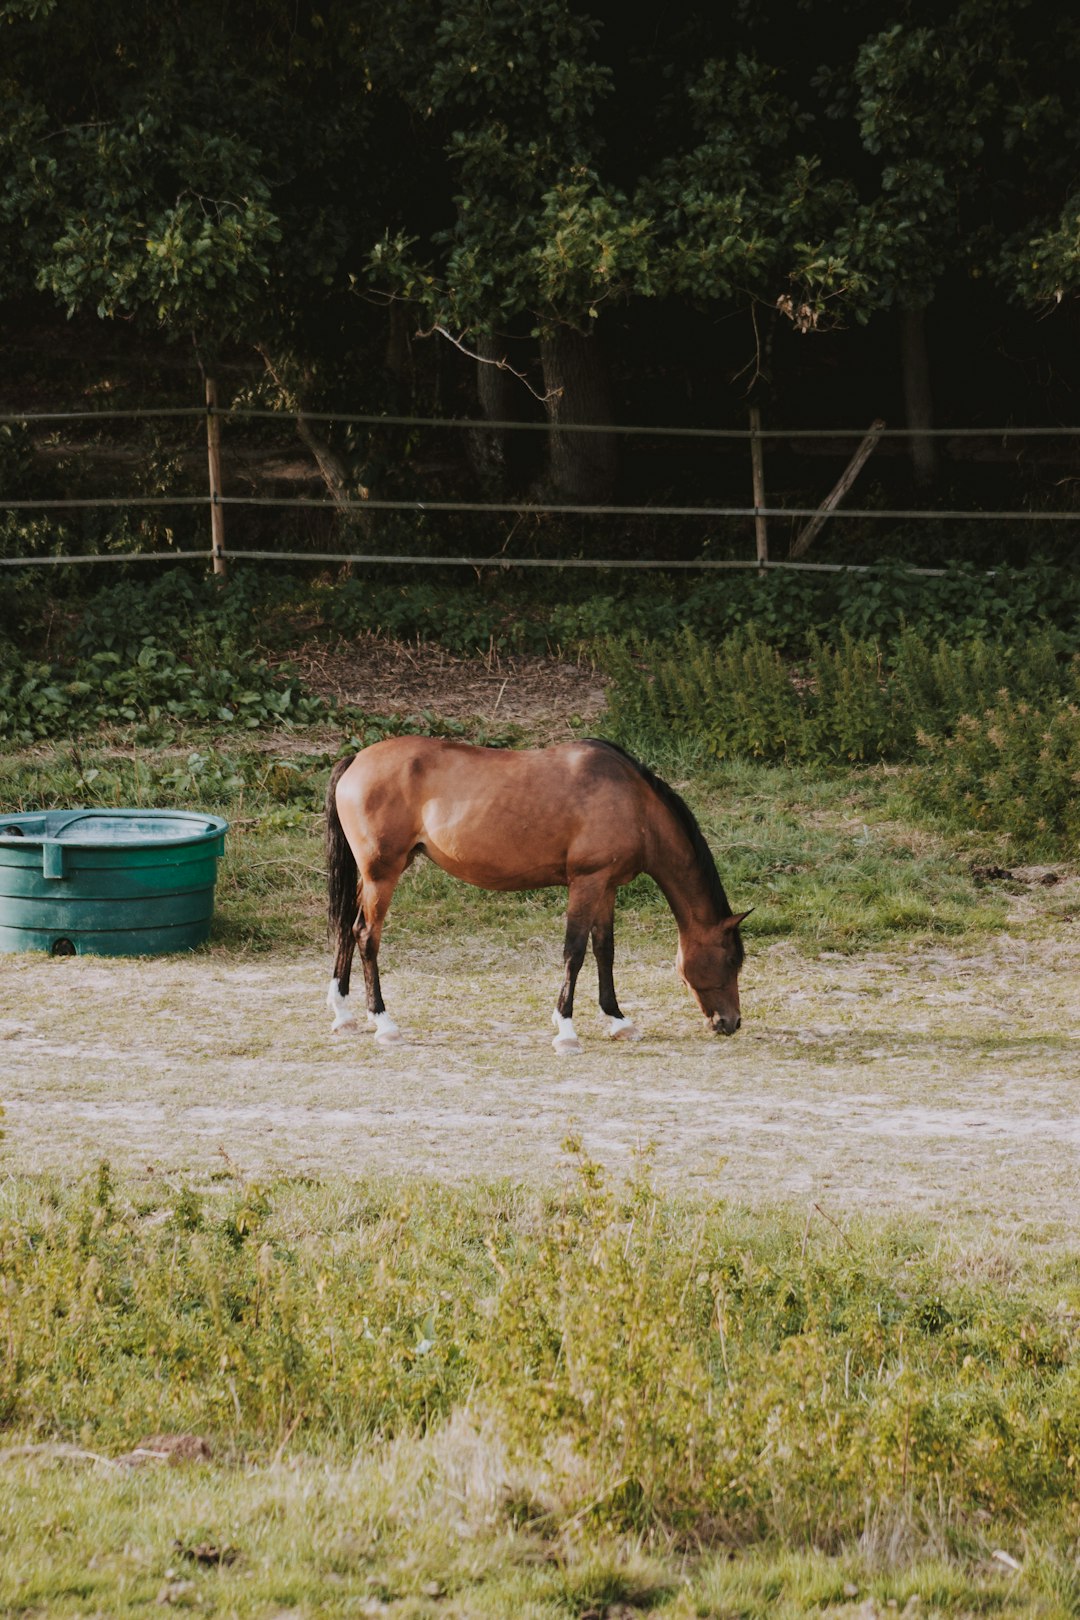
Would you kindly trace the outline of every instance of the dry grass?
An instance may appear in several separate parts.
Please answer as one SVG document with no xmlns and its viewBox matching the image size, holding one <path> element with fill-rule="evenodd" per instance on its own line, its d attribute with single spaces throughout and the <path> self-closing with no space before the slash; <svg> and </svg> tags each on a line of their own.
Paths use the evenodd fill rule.
<svg viewBox="0 0 1080 1620">
<path fill-rule="evenodd" d="M 461 658 L 432 643 L 409 644 L 369 632 L 330 643 L 308 642 L 281 656 L 300 675 L 306 690 L 339 703 L 356 706 L 370 713 L 404 716 L 431 712 L 446 718 L 479 722 L 489 727 L 518 727 L 533 741 L 543 743 L 570 738 L 583 723 L 594 724 L 605 709 L 605 680 L 590 664 L 500 652 L 493 647 L 486 657 Z"/>
</svg>

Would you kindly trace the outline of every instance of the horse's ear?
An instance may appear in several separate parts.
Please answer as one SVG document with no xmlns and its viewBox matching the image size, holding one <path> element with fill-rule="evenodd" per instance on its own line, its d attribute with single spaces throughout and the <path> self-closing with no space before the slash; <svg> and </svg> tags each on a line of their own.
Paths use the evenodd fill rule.
<svg viewBox="0 0 1080 1620">
<path fill-rule="evenodd" d="M 734 915 L 730 920 L 731 925 L 734 927 L 741 925 L 744 920 L 756 909 L 752 907 L 742 913 Z"/>
</svg>

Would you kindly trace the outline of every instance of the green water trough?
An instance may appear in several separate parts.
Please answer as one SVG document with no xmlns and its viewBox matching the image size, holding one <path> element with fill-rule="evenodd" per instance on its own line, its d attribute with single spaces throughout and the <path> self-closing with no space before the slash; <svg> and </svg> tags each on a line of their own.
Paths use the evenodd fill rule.
<svg viewBox="0 0 1080 1620">
<path fill-rule="evenodd" d="M 190 949 L 205 941 L 210 931 L 218 859 L 223 855 L 227 822 L 217 817 L 175 810 L 79 809 L 0 815 L 0 952 L 41 950 L 56 955 L 153 955 Z"/>
</svg>

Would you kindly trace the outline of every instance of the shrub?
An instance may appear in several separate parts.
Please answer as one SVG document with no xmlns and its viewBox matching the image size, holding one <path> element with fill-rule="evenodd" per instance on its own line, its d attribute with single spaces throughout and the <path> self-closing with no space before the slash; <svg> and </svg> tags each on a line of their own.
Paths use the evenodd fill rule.
<svg viewBox="0 0 1080 1620">
<path fill-rule="evenodd" d="M 922 746 L 934 768 L 917 783 L 917 796 L 926 807 L 945 810 L 972 826 L 1007 833 L 1022 851 L 1052 858 L 1062 853 L 1075 855 L 1080 842 L 1080 705 L 1066 699 L 1038 705 L 1003 694 L 997 706 L 979 714 L 961 715 L 951 735 L 922 735 Z"/>
<path fill-rule="evenodd" d="M 918 785 L 919 802 L 962 818 L 967 825 L 1011 835 L 1020 848 L 1049 855 L 1073 852 L 1078 828 L 1080 656 L 1062 657 L 1062 636 L 1048 630 L 1011 642 L 932 640 L 907 626 L 890 649 L 842 633 L 834 646 L 811 634 L 806 658 L 792 662 L 753 628 L 710 646 L 685 629 L 674 645 L 607 643 L 602 656 L 613 683 L 608 703 L 617 730 L 640 745 L 664 746 L 673 736 L 694 738 L 714 755 L 821 763 L 914 760 L 926 766 Z"/>
</svg>

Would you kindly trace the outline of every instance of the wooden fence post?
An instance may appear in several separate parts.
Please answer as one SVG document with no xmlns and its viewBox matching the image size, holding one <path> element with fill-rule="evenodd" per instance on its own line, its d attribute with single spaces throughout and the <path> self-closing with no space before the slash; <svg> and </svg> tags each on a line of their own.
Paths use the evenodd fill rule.
<svg viewBox="0 0 1080 1620">
<path fill-rule="evenodd" d="M 788 555 L 790 559 L 796 559 L 805 554 L 814 539 L 855 481 L 862 467 L 874 449 L 886 425 L 884 419 L 876 419 L 855 452 L 847 468 L 816 514 L 792 541 Z"/>
<path fill-rule="evenodd" d="M 762 509 L 766 506 L 762 446 L 760 435 L 761 427 L 761 415 L 759 407 L 753 406 L 749 412 L 751 438 L 750 442 L 752 467 L 753 499 L 755 511 L 755 529 L 757 562 L 762 564 L 768 561 L 767 523 Z"/>
<path fill-rule="evenodd" d="M 220 435 L 220 418 L 217 412 L 218 403 L 216 381 L 207 377 L 206 384 L 208 464 L 211 507 L 211 522 L 213 573 L 224 581 L 227 572 L 225 554 L 223 509 L 220 503 L 221 486 Z"/>
</svg>

